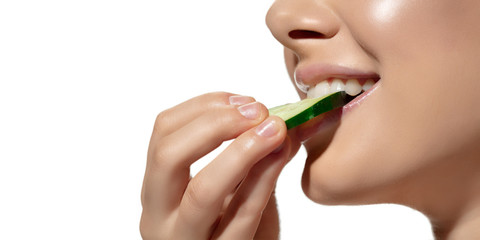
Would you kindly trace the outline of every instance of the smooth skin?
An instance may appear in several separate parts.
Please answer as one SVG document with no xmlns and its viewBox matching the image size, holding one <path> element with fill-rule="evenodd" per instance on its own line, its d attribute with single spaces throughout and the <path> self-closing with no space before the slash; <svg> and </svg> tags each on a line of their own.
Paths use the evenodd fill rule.
<svg viewBox="0 0 480 240">
<path fill-rule="evenodd" d="M 480 1 L 472 0 L 276 0 L 267 16 L 267 23 L 274 36 L 285 46 L 285 57 L 287 68 L 292 79 L 296 70 L 315 64 L 325 64 L 376 73 L 381 78 L 375 91 L 359 105 L 343 115 L 339 123 L 331 125 L 305 143 L 308 155 L 302 181 L 303 190 L 310 199 L 321 204 L 352 204 L 397 203 L 417 209 L 430 219 L 436 239 L 480 239 L 480 110 L 478 98 L 480 90 L 480 27 Z M 303 99 L 305 94 L 297 89 Z"/>
<path fill-rule="evenodd" d="M 147 164 L 142 193 L 142 201 L 143 209 L 140 228 L 143 239 L 253 239 L 278 239 L 278 215 L 273 194 L 275 183 L 283 167 L 299 148 L 299 144 L 292 144 L 287 135 L 285 123 L 279 117 L 269 117 L 267 108 L 252 98 L 225 93 L 211 93 L 197 97 L 159 114 L 156 120 L 148 152 Z M 216 148 L 223 142 L 231 139 L 235 139 L 225 150 L 195 176 L 191 179 L 189 167 L 197 160 Z"/>
<path fill-rule="evenodd" d="M 228 93 L 208 94 L 195 98 L 163 112 L 158 116 L 150 144 L 142 196 L 143 212 L 140 226 L 143 239 L 253 239 L 278 239 L 278 218 L 273 191 L 277 177 L 283 167 L 298 149 L 300 136 L 311 136 L 304 144 L 308 154 L 302 181 L 303 190 L 310 199 L 321 204 L 358 204 L 397 203 L 417 209 L 430 219 L 436 239 L 480 239 L 480 110 L 478 106 L 480 66 L 480 0 L 276 0 L 267 14 L 267 24 L 275 38 L 285 46 L 285 60 L 292 82 L 296 70 L 315 64 L 337 66 L 378 74 L 381 78 L 374 92 L 360 104 L 333 123 L 316 132 L 302 132 L 302 126 L 288 132 L 279 118 L 268 117 L 266 108 L 251 98 L 240 98 Z M 194 177 L 190 178 L 189 165 L 228 139 L 235 139 L 230 146 Z M 273 129 L 261 131 L 269 121 Z M 306 94 L 296 88 L 302 99 Z M 258 132 L 269 133 L 267 137 Z"/>
</svg>

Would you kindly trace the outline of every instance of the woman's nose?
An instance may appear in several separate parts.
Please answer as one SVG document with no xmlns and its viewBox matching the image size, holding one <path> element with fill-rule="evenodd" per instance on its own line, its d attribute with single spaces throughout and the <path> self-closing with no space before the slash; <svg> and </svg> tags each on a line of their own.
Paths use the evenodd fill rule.
<svg viewBox="0 0 480 240">
<path fill-rule="evenodd" d="M 332 10 L 321 1 L 315 0 L 276 0 L 268 12 L 266 18 L 267 25 L 274 36 L 278 41 L 298 54 L 302 53 L 302 47 L 306 45 L 308 41 L 304 40 L 325 39 L 329 39 L 334 37 L 338 32 L 340 28 L 340 24 L 339 20 Z"/>
</svg>

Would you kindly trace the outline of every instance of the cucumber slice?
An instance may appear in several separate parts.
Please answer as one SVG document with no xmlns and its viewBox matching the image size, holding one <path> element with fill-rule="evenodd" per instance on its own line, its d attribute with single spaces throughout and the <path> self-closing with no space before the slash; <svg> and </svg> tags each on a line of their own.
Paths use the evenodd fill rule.
<svg viewBox="0 0 480 240">
<path fill-rule="evenodd" d="M 342 91 L 322 97 L 310 99 L 305 99 L 301 101 L 294 103 L 287 104 L 275 107 L 269 109 L 269 114 L 278 116 L 284 120 L 288 129 L 295 127 L 321 114 L 343 106 L 349 102 L 349 101 L 354 98 Z"/>
</svg>

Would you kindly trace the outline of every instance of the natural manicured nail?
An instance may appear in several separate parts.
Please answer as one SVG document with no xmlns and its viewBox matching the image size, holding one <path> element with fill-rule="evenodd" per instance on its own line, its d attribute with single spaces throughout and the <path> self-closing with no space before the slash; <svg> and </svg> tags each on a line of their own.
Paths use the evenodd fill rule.
<svg viewBox="0 0 480 240">
<path fill-rule="evenodd" d="M 245 118 L 250 119 L 257 119 L 260 115 L 260 106 L 258 102 L 254 102 L 252 103 L 248 103 L 239 107 L 238 106 L 238 110 Z"/>
<path fill-rule="evenodd" d="M 279 130 L 274 121 L 275 120 L 269 119 L 268 119 L 258 126 L 257 125 L 256 131 L 255 129 L 257 135 L 265 137 L 270 137 L 275 135 L 278 131 Z"/>
<path fill-rule="evenodd" d="M 254 100 L 250 97 L 238 95 L 234 95 L 229 97 L 229 101 L 231 105 L 242 105 L 253 102 Z"/>
</svg>

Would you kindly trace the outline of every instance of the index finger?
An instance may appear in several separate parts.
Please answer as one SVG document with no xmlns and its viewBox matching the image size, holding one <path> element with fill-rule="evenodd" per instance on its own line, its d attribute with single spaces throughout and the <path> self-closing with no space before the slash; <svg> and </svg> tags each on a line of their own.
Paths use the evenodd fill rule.
<svg viewBox="0 0 480 240">
<path fill-rule="evenodd" d="M 156 135 L 160 136 L 164 136 L 168 135 L 197 118 L 203 113 L 213 109 L 217 109 L 229 105 L 239 105 L 255 101 L 255 99 L 251 97 L 237 95 L 232 93 L 222 92 L 215 92 L 201 95 L 188 100 L 172 108 L 165 110 L 158 115 L 156 119 L 152 136 Z"/>
</svg>

